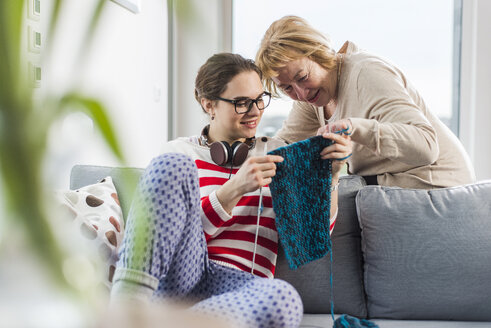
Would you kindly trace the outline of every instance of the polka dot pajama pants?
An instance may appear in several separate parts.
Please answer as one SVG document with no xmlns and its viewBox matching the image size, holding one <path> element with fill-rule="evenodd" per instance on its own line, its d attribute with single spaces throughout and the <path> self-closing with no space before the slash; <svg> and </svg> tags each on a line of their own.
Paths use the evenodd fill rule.
<svg viewBox="0 0 491 328">
<path fill-rule="evenodd" d="M 258 277 L 242 271 L 222 266 L 209 260 L 200 215 L 200 199 L 197 170 L 193 161 L 184 155 L 171 153 L 159 156 L 152 161 L 141 178 L 129 216 L 117 270 L 125 271 L 125 278 L 147 286 L 155 290 L 153 297 L 155 301 L 165 301 L 169 300 L 187 302 L 193 304 L 191 310 L 232 321 L 235 327 L 298 327 L 303 314 L 303 307 L 300 297 L 293 287 L 284 281 Z"/>
</svg>

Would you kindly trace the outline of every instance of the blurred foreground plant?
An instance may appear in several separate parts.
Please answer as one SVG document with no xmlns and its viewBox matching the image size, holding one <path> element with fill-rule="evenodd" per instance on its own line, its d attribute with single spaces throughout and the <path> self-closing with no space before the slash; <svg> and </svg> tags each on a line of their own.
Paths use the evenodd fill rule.
<svg viewBox="0 0 491 328">
<path fill-rule="evenodd" d="M 62 272 L 63 261 L 66 254 L 55 236 L 48 219 L 49 215 L 44 197 L 43 174 L 43 164 L 46 153 L 48 133 L 53 123 L 70 111 L 82 111 L 90 116 L 117 158 L 124 163 L 123 156 L 104 106 L 96 100 L 79 94 L 74 84 L 67 93 L 60 95 L 43 94 L 39 100 L 24 69 L 28 65 L 23 59 L 23 39 L 21 34 L 25 32 L 27 0 L 0 0 L 0 172 L 3 181 L 0 185 L 6 206 L 0 220 L 7 220 L 18 225 L 25 234 L 30 245 L 52 275 L 55 282 L 64 286 L 68 286 Z M 48 47 L 42 50 L 43 63 L 54 50 L 51 41 L 59 26 L 59 18 L 64 0 L 53 0 L 52 12 L 48 16 L 50 20 L 47 38 Z M 85 55 L 81 50 L 88 49 L 107 0 L 98 0 L 80 44 L 80 59 Z M 78 60 L 74 62 L 78 65 L 84 61 Z"/>
</svg>

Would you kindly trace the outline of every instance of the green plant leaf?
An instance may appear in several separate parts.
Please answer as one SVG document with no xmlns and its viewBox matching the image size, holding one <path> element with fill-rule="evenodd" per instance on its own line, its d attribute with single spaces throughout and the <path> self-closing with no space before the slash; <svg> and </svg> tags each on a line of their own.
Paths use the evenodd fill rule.
<svg viewBox="0 0 491 328">
<path fill-rule="evenodd" d="M 43 165 L 49 128 L 66 110 L 80 110 L 88 114 L 117 158 L 124 163 L 123 154 L 105 108 L 99 101 L 73 92 L 63 97 L 43 94 L 35 99 L 35 92 L 30 85 L 28 77 L 25 73 L 27 62 L 23 55 L 24 41 L 28 4 L 26 0 L 0 0 L 0 169 L 2 194 L 6 208 L 1 211 L 2 218 L 19 225 L 24 232 L 33 252 L 37 254 L 51 271 L 53 279 L 61 286 L 68 287 L 62 271 L 63 260 L 66 254 L 52 230 L 49 218 L 52 213 L 47 212 L 45 196 L 46 191 L 43 179 Z M 51 0 L 51 15 L 42 17 L 49 20 L 46 48 L 41 52 L 44 59 L 49 58 L 56 49 L 54 34 L 62 28 L 59 24 L 65 2 L 61 0 Z M 84 59 L 102 15 L 107 0 L 97 0 L 90 20 L 81 22 L 87 28 L 79 44 L 79 58 Z M 76 61 L 77 69 L 82 66 L 81 61 Z"/>
<path fill-rule="evenodd" d="M 79 49 L 76 61 L 78 69 L 85 65 L 85 59 L 98 26 L 104 9 L 108 1 L 106 0 L 98 0 L 94 8 L 89 22 L 79 45 L 78 44 Z M 64 1 L 62 0 L 52 0 L 54 1 L 50 18 L 50 23 L 48 29 L 48 40 L 52 40 L 47 45 L 44 55 L 49 57 L 54 46 L 54 36 L 58 27 L 58 23 Z"/>
<path fill-rule="evenodd" d="M 95 31 L 97 27 L 100 20 L 100 18 L 104 8 L 108 1 L 106 0 L 99 0 L 97 4 L 94 9 L 94 11 L 91 17 L 92 17 L 84 39 L 85 44 L 83 44 L 84 49 L 92 39 Z"/>
<path fill-rule="evenodd" d="M 96 100 L 96 99 L 84 96 L 77 93 L 68 93 L 61 101 L 61 106 L 63 109 L 74 110 L 74 105 L 76 105 L 92 118 L 95 124 L 103 136 L 105 141 L 116 156 L 121 162 L 125 163 L 124 157 L 113 127 L 107 114 L 107 111 L 100 101 Z"/>
<path fill-rule="evenodd" d="M 20 75 L 20 61 L 21 37 L 23 14 L 23 8 L 24 1 L 0 0 L 0 76 L 2 81 L 2 86 L 0 89 L 0 104 L 2 111 L 9 109 L 11 104 L 19 97 Z"/>
<path fill-rule="evenodd" d="M 51 0 L 53 1 L 51 13 L 49 17 L 50 17 L 47 36 L 47 40 L 54 40 L 54 36 L 58 22 L 62 5 L 63 0 Z M 48 42 L 48 43 L 44 51 L 44 55 L 49 57 L 50 54 L 53 47 L 53 42 Z"/>
<path fill-rule="evenodd" d="M 87 28 L 84 36 L 80 45 L 80 49 L 78 53 L 79 54 L 77 62 L 80 66 L 84 66 L 86 55 L 94 38 L 94 35 L 98 25 L 104 8 L 108 1 L 106 0 L 99 0 L 94 8 L 94 10 L 91 16 L 91 19 Z"/>
</svg>

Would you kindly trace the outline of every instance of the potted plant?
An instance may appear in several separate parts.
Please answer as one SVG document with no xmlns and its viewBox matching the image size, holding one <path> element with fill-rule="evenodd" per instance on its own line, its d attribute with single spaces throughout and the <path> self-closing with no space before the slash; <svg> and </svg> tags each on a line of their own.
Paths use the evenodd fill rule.
<svg viewBox="0 0 491 328">
<path fill-rule="evenodd" d="M 3 205 L 1 209 L 0 226 L 0 251 L 9 241 L 11 228 L 21 232 L 22 244 L 28 251 L 29 255 L 34 254 L 58 286 L 73 291 L 73 287 L 66 280 L 62 269 L 64 260 L 68 256 L 56 236 L 50 223 L 43 176 L 43 164 L 46 156 L 48 132 L 54 123 L 70 111 L 82 111 L 89 115 L 102 135 L 104 140 L 118 159 L 124 162 L 122 153 L 106 110 L 98 100 L 84 96 L 79 93 L 75 84 L 64 94 L 36 94 L 25 68 L 27 64 L 23 55 L 26 12 L 27 1 L 17 0 L 0 0 L 0 161 L 0 193 Z M 42 49 L 41 56 L 44 62 L 53 53 L 55 46 L 49 42 L 59 27 L 60 14 L 64 0 L 53 0 L 47 35 L 47 47 Z M 90 22 L 81 41 L 81 49 L 88 49 L 107 0 L 97 0 Z M 0 252 L 0 264 L 2 261 L 2 252 Z M 0 285 L 10 283 L 3 281 Z M 79 54 L 83 59 L 84 53 Z"/>
</svg>

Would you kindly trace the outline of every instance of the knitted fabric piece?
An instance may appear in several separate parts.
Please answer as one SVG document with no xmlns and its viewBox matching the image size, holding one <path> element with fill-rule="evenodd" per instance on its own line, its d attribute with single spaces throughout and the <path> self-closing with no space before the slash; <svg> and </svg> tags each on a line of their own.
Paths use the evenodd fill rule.
<svg viewBox="0 0 491 328">
<path fill-rule="evenodd" d="M 378 328 L 380 327 L 376 324 L 370 321 L 365 319 L 361 319 L 344 314 L 339 317 L 339 318 L 335 320 L 333 327 L 334 328 Z"/>
<path fill-rule="evenodd" d="M 302 265 L 325 256 L 331 250 L 331 243 L 329 234 L 330 218 L 330 208 L 331 198 L 330 191 L 332 176 L 331 160 L 321 160 L 320 155 L 321 150 L 333 142 L 320 136 L 316 136 L 275 150 L 268 153 L 282 156 L 284 161 L 276 164 L 277 168 L 270 187 L 272 198 L 273 208 L 276 214 L 276 224 L 280 241 L 284 249 L 290 268 L 295 269 Z"/>
</svg>

